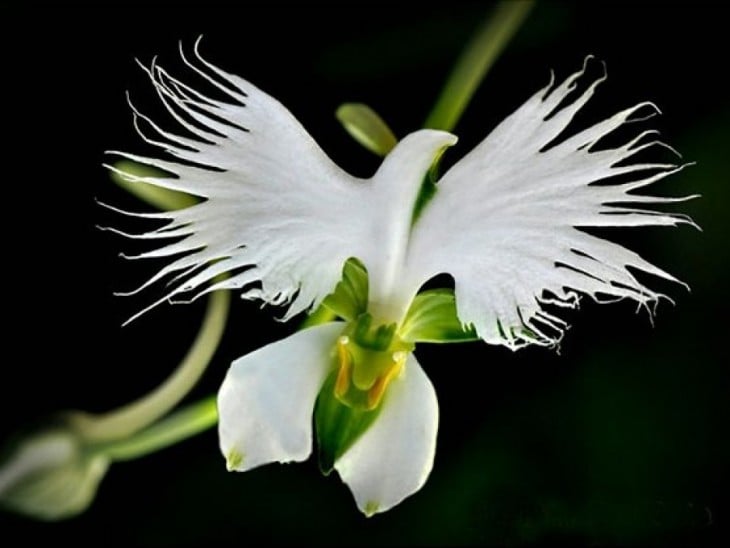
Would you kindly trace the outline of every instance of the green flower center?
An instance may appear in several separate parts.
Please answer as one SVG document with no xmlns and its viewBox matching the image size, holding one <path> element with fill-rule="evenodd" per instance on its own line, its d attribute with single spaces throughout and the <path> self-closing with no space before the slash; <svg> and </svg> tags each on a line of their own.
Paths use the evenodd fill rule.
<svg viewBox="0 0 730 548">
<path fill-rule="evenodd" d="M 408 355 L 414 348 L 414 344 L 403 341 L 396 333 L 396 324 L 372 326 L 372 316 L 366 313 L 347 326 L 336 343 L 338 367 L 334 388 L 334 394 L 339 401 L 349 407 L 362 410 L 371 410 L 378 407 L 391 381 L 397 377 L 403 369 Z"/>
</svg>

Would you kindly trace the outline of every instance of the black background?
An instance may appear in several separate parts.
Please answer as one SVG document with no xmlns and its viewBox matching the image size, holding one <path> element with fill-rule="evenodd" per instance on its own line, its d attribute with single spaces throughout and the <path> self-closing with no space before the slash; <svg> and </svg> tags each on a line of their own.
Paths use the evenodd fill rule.
<svg viewBox="0 0 730 548">
<path fill-rule="evenodd" d="M 705 229 L 654 229 L 614 236 L 689 284 L 693 291 L 649 280 L 678 304 L 661 303 L 654 325 L 630 303 L 598 305 L 585 301 L 581 310 L 566 315 L 572 324 L 559 353 L 536 347 L 516 352 L 480 344 L 418 348 L 417 355 L 440 395 L 441 421 L 435 469 L 423 490 L 389 513 L 367 520 L 358 514 L 349 493 L 336 477 L 321 478 L 314 463 L 268 467 L 242 475 L 226 474 L 213 431 L 142 460 L 112 466 L 91 509 L 81 517 L 55 525 L 0 513 L 1 535 L 32 541 L 138 544 L 270 543 L 365 544 L 710 544 L 719 542 L 727 528 L 728 375 L 725 363 L 729 150 L 725 13 L 712 5 L 590 4 L 545 3 L 538 6 L 487 77 L 456 130 L 461 142 L 449 154 L 454 162 L 555 72 L 561 78 L 578 68 L 587 54 L 595 54 L 608 64 L 609 78 L 587 110 L 588 121 L 649 98 L 665 113 L 648 124 L 697 165 L 661 184 L 656 191 L 671 194 L 701 193 L 703 198 L 682 206 Z M 137 105 L 154 116 L 160 110 L 134 57 L 146 62 L 154 55 L 178 73 L 177 40 L 188 44 L 204 33 L 203 52 L 213 62 L 252 81 L 287 106 L 337 163 L 359 176 L 373 173 L 379 161 L 348 138 L 334 118 L 334 109 L 344 101 L 362 101 L 374 107 L 401 136 L 421 126 L 463 44 L 490 10 L 490 5 L 453 3 L 411 12 L 363 4 L 358 7 L 141 7 L 35 6 L 5 19 L 4 135 L 6 351 L 0 388 L 0 433 L 5 436 L 60 409 L 107 410 L 156 387 L 181 358 L 201 316 L 203 304 L 159 308 L 127 328 L 119 325 L 156 295 L 121 298 L 111 294 L 144 281 L 156 265 L 125 262 L 117 254 L 139 247 L 94 227 L 101 223 L 135 227 L 101 209 L 95 199 L 134 209 L 140 206 L 113 185 L 102 166 L 105 148 L 141 151 L 123 95 L 129 89 Z M 275 311 L 234 299 L 230 324 L 217 357 L 189 400 L 215 392 L 231 359 L 292 332 L 296 325 L 274 322 Z"/>
</svg>

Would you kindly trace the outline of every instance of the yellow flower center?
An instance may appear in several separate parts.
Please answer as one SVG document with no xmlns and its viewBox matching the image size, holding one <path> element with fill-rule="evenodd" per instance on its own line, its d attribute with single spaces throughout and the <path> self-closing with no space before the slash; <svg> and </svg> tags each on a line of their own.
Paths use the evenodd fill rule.
<svg viewBox="0 0 730 548">
<path fill-rule="evenodd" d="M 336 348 L 337 352 L 338 370 L 334 388 L 335 397 L 349 407 L 366 410 L 375 409 L 380 403 L 389 385 L 402 371 L 409 353 L 413 349 L 413 345 L 402 341 L 391 328 L 381 326 L 375 330 L 371 330 L 369 321 L 352 323 L 338 339 Z"/>
</svg>

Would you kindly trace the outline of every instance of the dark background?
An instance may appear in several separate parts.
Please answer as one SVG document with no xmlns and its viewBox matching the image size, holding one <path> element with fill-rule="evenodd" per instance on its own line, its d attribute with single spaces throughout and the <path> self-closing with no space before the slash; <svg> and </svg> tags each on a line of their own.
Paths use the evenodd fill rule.
<svg viewBox="0 0 730 548">
<path fill-rule="evenodd" d="M 567 315 L 572 324 L 559 353 L 535 347 L 516 352 L 480 344 L 418 347 L 417 356 L 437 389 L 442 416 L 434 471 L 423 490 L 387 514 L 367 520 L 358 513 L 347 488 L 334 476 L 321 478 L 314 463 L 269 466 L 239 476 L 226 473 L 213 431 L 141 460 L 112 465 L 89 512 L 78 518 L 52 525 L 0 513 L 0 530 L 6 539 L 104 544 L 295 543 L 340 544 L 717 544 L 727 530 L 728 374 L 726 366 L 729 107 L 725 83 L 727 36 L 725 12 L 710 6 L 545 4 L 538 5 L 478 91 L 455 132 L 462 138 L 449 155 L 456 160 L 548 79 L 550 67 L 563 79 L 591 52 L 608 63 L 609 78 L 587 110 L 586 122 L 650 98 L 665 114 L 647 123 L 696 165 L 656 186 L 659 193 L 704 195 L 682 206 L 704 229 L 648 229 L 614 236 L 691 285 L 691 294 L 679 286 L 647 280 L 676 300 L 676 307 L 662 301 L 654 325 L 630 303 L 598 305 L 585 301 L 581 310 Z M 120 298 L 111 294 L 144 281 L 156 265 L 125 262 L 117 254 L 139 247 L 94 227 L 110 223 L 132 230 L 138 225 L 110 215 L 95 203 L 95 198 L 133 209 L 142 207 L 112 184 L 102 165 L 105 148 L 144 151 L 133 131 L 123 92 L 130 90 L 137 105 L 152 116 L 160 111 L 134 56 L 146 62 L 157 53 L 165 66 L 180 73 L 177 40 L 189 44 L 203 32 L 203 53 L 213 62 L 245 77 L 283 102 L 339 164 L 359 176 L 374 172 L 378 161 L 347 137 L 332 115 L 342 101 L 362 101 L 374 107 L 401 136 L 421 126 L 463 44 L 490 10 L 490 5 L 449 3 L 433 9 L 403 11 L 366 5 L 355 8 L 233 8 L 36 7 L 5 19 L 4 112 L 5 249 L 6 349 L 0 393 L 2 437 L 59 409 L 107 410 L 154 388 L 179 361 L 196 329 L 204 304 L 159 308 L 125 329 L 120 324 L 157 294 Z M 274 322 L 274 311 L 234 299 L 231 321 L 219 352 L 190 401 L 215 391 L 232 359 L 292 332 L 296 325 Z"/>
</svg>

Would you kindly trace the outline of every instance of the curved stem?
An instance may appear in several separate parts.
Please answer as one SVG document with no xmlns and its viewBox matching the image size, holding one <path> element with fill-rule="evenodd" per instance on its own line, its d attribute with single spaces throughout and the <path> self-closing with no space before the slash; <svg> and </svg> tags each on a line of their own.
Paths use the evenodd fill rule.
<svg viewBox="0 0 730 548">
<path fill-rule="evenodd" d="M 162 449 L 191 437 L 214 426 L 217 422 L 216 396 L 212 395 L 173 413 L 164 419 L 126 439 L 101 444 L 91 447 L 91 452 L 100 453 L 115 461 L 121 461 L 134 459 Z"/>
<path fill-rule="evenodd" d="M 460 57 L 426 122 L 423 127 L 449 131 L 453 129 L 477 88 L 488 71 L 519 28 L 534 4 L 533 0 L 512 0 L 499 3 L 493 16 L 489 18 L 484 26 L 477 32 Z"/>
<path fill-rule="evenodd" d="M 226 324 L 230 300 L 229 291 L 216 291 L 211 294 L 200 331 L 185 357 L 170 377 L 153 391 L 139 399 L 107 413 L 96 415 L 77 413 L 70 417 L 72 424 L 84 438 L 92 442 L 100 442 L 127 437 L 148 426 L 171 410 L 195 385 L 211 360 L 221 338 Z"/>
</svg>

